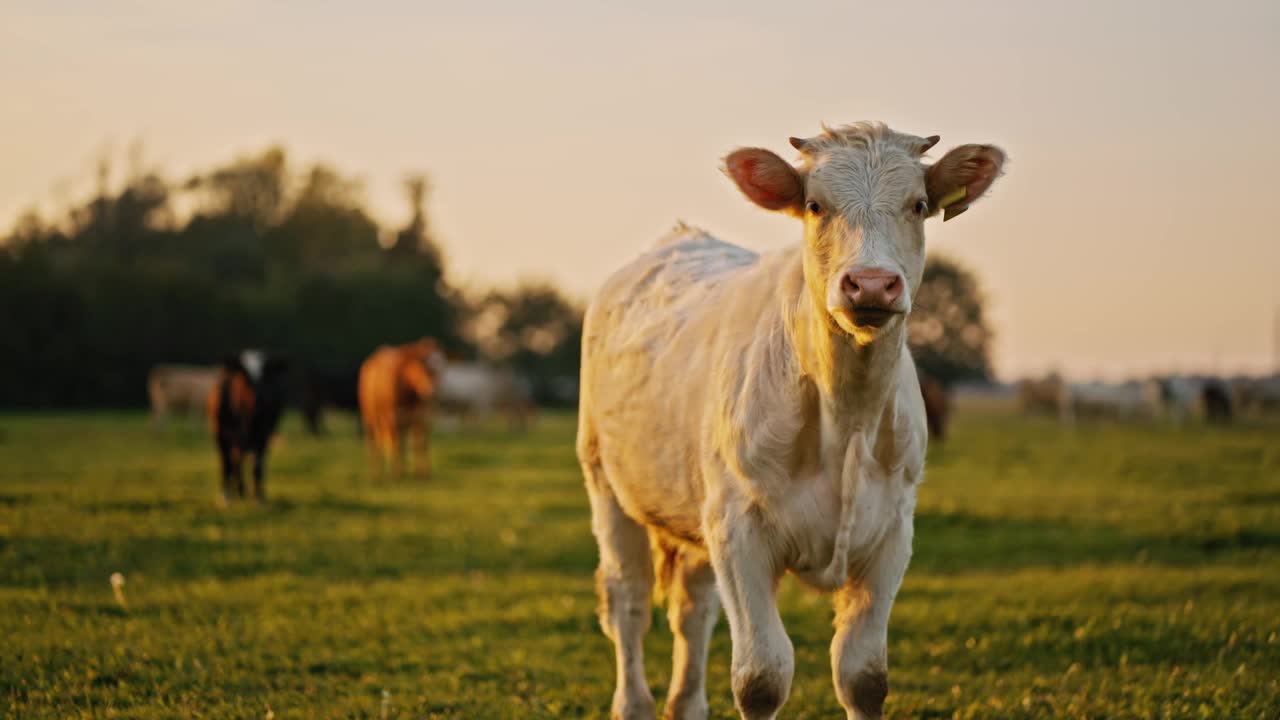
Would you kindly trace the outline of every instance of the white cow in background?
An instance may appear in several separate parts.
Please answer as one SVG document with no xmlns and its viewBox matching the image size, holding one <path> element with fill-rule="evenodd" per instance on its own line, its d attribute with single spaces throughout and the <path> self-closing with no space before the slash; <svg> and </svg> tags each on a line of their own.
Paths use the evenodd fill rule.
<svg viewBox="0 0 1280 720">
<path fill-rule="evenodd" d="M 1070 397 L 1073 408 L 1073 416 L 1081 418 L 1107 418 L 1123 420 L 1150 420 L 1159 417 L 1162 412 L 1162 401 L 1160 396 L 1152 391 L 1145 383 L 1136 382 L 1114 383 L 1091 382 L 1070 385 Z"/>
<path fill-rule="evenodd" d="M 1171 376 L 1148 381 L 1152 385 L 1159 388 L 1159 393 L 1163 417 L 1179 424 L 1189 420 L 1204 420 L 1205 410 L 1203 399 L 1206 383 L 1202 378 L 1183 376 Z"/>
<path fill-rule="evenodd" d="M 496 413 L 502 413 L 512 428 L 524 429 L 532 422 L 535 412 L 531 386 L 528 381 L 509 369 L 499 368 L 482 363 L 455 363 L 450 363 L 444 370 L 435 392 L 435 400 L 441 411 L 458 415 L 463 420 L 485 419 Z"/>
<path fill-rule="evenodd" d="M 1178 423 L 1191 419 L 1210 422 L 1230 422 L 1235 413 L 1252 414 L 1251 410 L 1261 406 L 1258 402 L 1262 395 L 1255 392 L 1265 388 L 1266 379 L 1237 379 L 1231 382 L 1212 376 L 1173 376 L 1151 380 L 1148 384 L 1158 387 L 1164 416 Z"/>
<path fill-rule="evenodd" d="M 1073 406 L 1070 386 L 1056 373 L 1051 373 L 1041 379 L 1025 378 L 1016 384 L 1017 404 L 1022 412 L 1030 414 L 1043 413 L 1055 416 L 1065 423 L 1070 423 L 1073 419 Z"/>
<path fill-rule="evenodd" d="M 1236 378 L 1230 384 L 1231 392 L 1242 414 L 1256 417 L 1264 413 L 1280 411 L 1280 374 L 1268 376 L 1252 378 Z"/>
<path fill-rule="evenodd" d="M 653 718 L 656 708 L 644 675 L 643 645 L 654 579 L 650 542 L 657 548 L 674 641 L 674 668 L 665 713 L 668 718 L 706 717 L 704 677 L 709 638 L 723 601 L 732 635 L 732 689 L 743 718 L 773 718 L 790 694 L 794 652 L 781 620 L 774 595 L 780 575 L 789 571 L 811 586 L 836 593 L 835 634 L 831 648 L 836 695 L 850 718 L 880 718 L 888 686 L 886 642 L 889 612 L 910 558 L 916 489 L 921 481 L 927 438 L 924 409 L 904 323 L 924 271 L 924 220 L 942 210 L 950 220 L 983 195 L 1002 170 L 1004 153 L 989 145 L 962 145 L 930 165 L 922 157 L 938 140 L 894 132 L 879 124 L 859 123 L 791 143 L 801 154 L 798 168 L 762 148 L 739 149 L 727 156 L 725 171 L 753 203 L 794 216 L 803 226 L 803 242 L 763 256 L 683 226 L 608 280 L 586 311 L 577 453 L 584 470 L 599 550 L 600 621 L 616 647 L 617 683 L 611 710 L 616 718 Z"/>
<path fill-rule="evenodd" d="M 148 376 L 148 394 L 152 412 L 152 424 L 158 428 L 164 425 L 172 414 L 184 414 L 194 422 L 204 418 L 209 395 L 218 380 L 220 368 L 215 366 L 175 365 L 157 365 L 152 368 Z"/>
</svg>

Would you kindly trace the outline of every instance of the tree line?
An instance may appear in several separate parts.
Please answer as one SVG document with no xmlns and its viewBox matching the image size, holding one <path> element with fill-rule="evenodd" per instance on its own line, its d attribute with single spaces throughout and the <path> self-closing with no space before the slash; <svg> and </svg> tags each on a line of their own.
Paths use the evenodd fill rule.
<svg viewBox="0 0 1280 720">
<path fill-rule="evenodd" d="M 534 378 L 536 388 L 577 372 L 581 307 L 548 283 L 472 295 L 450 282 L 444 256 L 432 235 L 426 209 L 429 182 L 424 175 L 412 175 L 403 182 L 410 220 L 401 228 L 382 228 L 365 205 L 360 182 L 323 163 L 295 169 L 282 148 L 277 147 L 174 181 L 156 172 L 132 172 L 113 184 L 110 163 L 101 162 L 93 196 L 45 218 L 35 211 L 24 213 L 0 241 L 0 355 L 0 407 L 131 407 L 145 404 L 146 374 L 157 363 L 211 364 L 235 349 L 254 347 L 285 353 L 296 367 L 331 372 L 354 368 L 378 345 L 434 336 L 456 357 L 487 359 L 512 365 Z"/>
<path fill-rule="evenodd" d="M 92 197 L 45 217 L 34 211 L 24 213 L 0 241 L 0 406 L 14 408 L 143 406 L 147 372 L 156 363 L 211 364 L 238 348 L 257 347 L 287 354 L 296 368 L 336 373 L 354 368 L 378 345 L 434 336 L 456 357 L 479 358 L 509 365 L 529 376 L 541 401 L 561 398 L 578 373 L 582 307 L 548 282 L 481 293 L 467 292 L 450 282 L 444 254 L 432 233 L 426 208 L 430 185 L 425 175 L 411 175 L 403 181 L 409 220 L 401 227 L 381 227 L 366 206 L 360 182 L 323 163 L 295 169 L 283 148 L 273 147 L 180 180 L 134 169 L 113 183 L 110 162 L 101 161 Z M 943 382 L 990 379 L 990 331 L 983 314 L 983 298 L 974 273 L 946 257 L 930 257 L 911 321 L 912 349 L 922 370 Z"/>
</svg>

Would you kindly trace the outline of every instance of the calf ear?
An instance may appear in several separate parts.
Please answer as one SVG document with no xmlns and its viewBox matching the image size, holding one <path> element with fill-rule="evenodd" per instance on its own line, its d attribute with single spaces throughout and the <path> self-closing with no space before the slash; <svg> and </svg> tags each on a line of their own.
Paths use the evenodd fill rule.
<svg viewBox="0 0 1280 720">
<path fill-rule="evenodd" d="M 929 206 L 933 211 L 944 210 L 944 222 L 965 212 L 971 204 L 984 194 L 1001 173 L 1005 158 L 1004 152 L 995 146 L 970 144 L 955 148 L 926 170 L 926 184 Z"/>
<path fill-rule="evenodd" d="M 803 212 L 804 198 L 804 184 L 798 170 L 772 152 L 761 148 L 741 148 L 729 154 L 724 160 L 724 170 L 746 197 L 763 208 L 776 211 L 784 211 L 798 215 Z"/>
</svg>

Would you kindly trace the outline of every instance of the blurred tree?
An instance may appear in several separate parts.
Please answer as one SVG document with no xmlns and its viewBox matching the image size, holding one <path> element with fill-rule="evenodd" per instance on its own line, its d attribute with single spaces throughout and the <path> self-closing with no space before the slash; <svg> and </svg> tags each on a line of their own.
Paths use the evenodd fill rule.
<svg viewBox="0 0 1280 720">
<path fill-rule="evenodd" d="M 388 250 L 388 260 L 399 266 L 410 265 L 431 281 L 440 284 L 440 292 L 449 292 L 445 283 L 445 272 L 443 255 L 431 236 L 426 218 L 426 199 L 431 187 L 425 174 L 413 173 L 404 178 L 404 188 L 410 211 L 410 219 L 407 225 L 396 233 Z"/>
<path fill-rule="evenodd" d="M 576 377 L 580 360 L 583 308 L 550 283 L 526 283 L 508 291 L 492 291 L 473 305 L 467 329 L 468 336 L 488 359 L 512 365 L 525 373 L 539 378 Z"/>
<path fill-rule="evenodd" d="M 946 385 L 960 381 L 989 381 L 991 377 L 989 350 L 992 333 L 985 320 L 983 309 L 985 300 L 975 274 L 953 259 L 944 256 L 930 255 L 926 262 L 921 286 L 914 303 L 909 323 L 909 342 L 919 370 Z"/>
<path fill-rule="evenodd" d="M 192 177 L 186 184 L 186 189 L 195 193 L 197 200 L 197 214 L 215 217 L 219 216 L 235 218 L 243 222 L 255 232 L 261 234 L 269 227 L 280 220 L 284 212 L 288 187 L 287 155 L 281 147 L 271 147 L 258 156 L 243 157 L 224 167 L 218 168 L 206 174 Z"/>
<path fill-rule="evenodd" d="M 125 177 L 113 186 L 112 161 L 105 153 L 97 165 L 97 188 L 91 197 L 46 220 L 34 211 L 24 212 L 0 243 L 0 353 L 9 362 L 0 378 L 0 407 L 138 405 L 145 403 L 145 376 L 152 365 L 164 362 L 213 363 L 230 350 L 257 345 L 290 353 L 298 367 L 344 370 L 359 364 L 376 346 L 432 335 L 454 351 L 469 348 L 463 329 L 469 308 L 460 292 L 447 284 L 444 260 L 429 231 L 427 177 L 413 174 L 404 181 L 411 216 L 388 249 L 378 243 L 381 231 L 366 209 L 361 183 L 322 163 L 294 175 L 280 147 L 235 160 L 176 185 L 145 169 L 139 144 L 130 148 Z M 576 373 L 576 309 L 549 290 L 504 298 L 504 337 L 513 338 L 507 358 L 531 367 Z"/>
<path fill-rule="evenodd" d="M 330 167 L 318 163 L 309 170 L 295 200 L 287 209 L 280 223 L 267 231 L 265 238 L 267 261 L 272 270 L 286 277 L 301 270 L 342 274 L 346 271 L 372 265 L 382 253 L 377 243 L 378 231 L 377 225 L 364 208 L 362 187 L 358 180 L 346 178 Z"/>
<path fill-rule="evenodd" d="M 170 207 L 170 188 L 163 178 L 154 174 L 144 174 L 139 167 L 117 193 L 111 186 L 112 162 L 110 156 L 104 153 L 96 163 L 96 192 L 89 201 L 71 209 L 65 222 L 68 236 L 75 239 L 73 243 L 58 243 L 57 252 L 61 263 L 132 262 L 145 255 L 151 245 L 168 232 L 172 223 Z"/>
</svg>

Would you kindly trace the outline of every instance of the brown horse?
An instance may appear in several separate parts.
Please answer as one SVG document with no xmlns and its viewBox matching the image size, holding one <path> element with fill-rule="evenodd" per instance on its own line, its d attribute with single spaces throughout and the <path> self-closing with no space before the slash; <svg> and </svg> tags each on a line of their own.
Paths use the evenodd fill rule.
<svg viewBox="0 0 1280 720">
<path fill-rule="evenodd" d="M 373 476 L 380 476 L 389 462 L 396 477 L 403 475 L 404 435 L 410 432 L 417 457 L 414 462 L 415 470 L 424 477 L 430 477 L 428 444 L 428 415 L 444 359 L 438 344 L 434 339 L 424 338 L 416 342 L 398 346 L 381 346 L 362 365 L 359 376 L 358 397 Z"/>
</svg>

